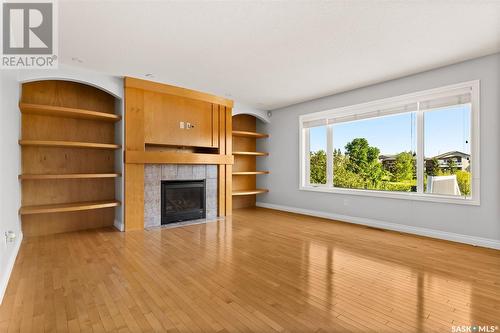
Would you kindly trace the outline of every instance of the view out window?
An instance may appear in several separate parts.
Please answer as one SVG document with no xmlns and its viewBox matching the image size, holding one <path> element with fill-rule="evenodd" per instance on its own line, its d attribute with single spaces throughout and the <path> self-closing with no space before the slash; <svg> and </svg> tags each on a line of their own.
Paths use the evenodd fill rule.
<svg viewBox="0 0 500 333">
<path fill-rule="evenodd" d="M 309 155 L 310 175 L 309 180 L 310 184 L 326 184 L 327 182 L 327 130 L 326 126 L 322 126 L 318 127 L 312 127 L 309 132 L 310 144 Z"/>
<path fill-rule="evenodd" d="M 474 177 L 474 168 L 477 164 L 478 157 L 474 154 L 478 149 L 478 100 L 479 82 L 476 81 L 388 99 L 327 111 L 300 116 L 301 138 L 301 189 L 372 195 L 390 193 L 408 198 L 428 200 L 443 198 L 478 201 L 478 177 Z"/>
<path fill-rule="evenodd" d="M 333 160 L 333 187 L 395 191 L 416 191 L 416 166 L 415 162 L 416 142 L 415 113 L 411 112 L 397 115 L 371 118 L 350 122 L 333 124 L 333 145 L 334 149 Z"/>
<path fill-rule="evenodd" d="M 424 112 L 424 129 L 425 133 L 424 140 L 425 145 L 424 149 L 425 159 L 425 192 L 437 194 L 459 196 L 470 196 L 471 192 L 471 163 L 470 136 L 471 104 L 467 104 L 435 109 L 431 111 Z"/>
</svg>

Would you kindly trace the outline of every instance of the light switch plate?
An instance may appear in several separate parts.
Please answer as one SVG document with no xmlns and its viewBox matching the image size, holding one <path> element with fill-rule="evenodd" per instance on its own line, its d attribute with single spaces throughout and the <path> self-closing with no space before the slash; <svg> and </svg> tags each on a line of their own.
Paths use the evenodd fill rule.
<svg viewBox="0 0 500 333">
<path fill-rule="evenodd" d="M 184 129 L 185 127 L 185 123 L 184 122 L 180 122 L 179 124 L 181 129 Z"/>
</svg>

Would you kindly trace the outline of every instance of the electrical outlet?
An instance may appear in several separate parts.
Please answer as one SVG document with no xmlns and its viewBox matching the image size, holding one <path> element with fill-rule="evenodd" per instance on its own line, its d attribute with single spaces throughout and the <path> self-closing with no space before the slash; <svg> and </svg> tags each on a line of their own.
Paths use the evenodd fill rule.
<svg viewBox="0 0 500 333">
<path fill-rule="evenodd" d="M 16 232 L 11 231 L 7 231 L 6 233 L 5 231 L 6 243 L 10 243 L 14 242 L 17 236 L 15 233 Z"/>
<path fill-rule="evenodd" d="M 185 129 L 185 123 L 181 121 L 179 124 L 179 125 L 181 129 Z"/>
</svg>

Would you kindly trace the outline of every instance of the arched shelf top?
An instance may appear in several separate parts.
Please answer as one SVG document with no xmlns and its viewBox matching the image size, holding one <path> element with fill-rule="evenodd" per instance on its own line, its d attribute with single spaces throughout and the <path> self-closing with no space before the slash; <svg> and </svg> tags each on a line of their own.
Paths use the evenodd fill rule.
<svg viewBox="0 0 500 333">
<path fill-rule="evenodd" d="M 270 119 L 267 115 L 267 111 L 253 108 L 243 104 L 236 102 L 235 103 L 233 109 L 232 115 L 234 116 L 242 114 L 250 115 L 255 117 L 261 121 L 265 122 L 266 123 L 270 123 Z"/>
<path fill-rule="evenodd" d="M 123 100 L 123 78 L 107 75 L 100 73 L 83 70 L 66 66 L 60 66 L 60 69 L 52 70 L 36 70 L 20 71 L 19 76 L 19 83 L 26 83 L 40 81 L 54 80 L 75 82 L 93 87 L 108 93 L 114 97 Z"/>
</svg>

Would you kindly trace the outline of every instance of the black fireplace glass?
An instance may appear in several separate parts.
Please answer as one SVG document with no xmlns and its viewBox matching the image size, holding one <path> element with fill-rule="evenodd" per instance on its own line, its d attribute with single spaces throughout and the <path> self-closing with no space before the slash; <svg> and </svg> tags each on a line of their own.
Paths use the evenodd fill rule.
<svg viewBox="0 0 500 333">
<path fill-rule="evenodd" d="M 170 223 L 198 219 L 206 218 L 205 196 L 206 188 L 205 180 L 177 180 L 173 181 L 161 181 L 161 223 L 162 225 Z"/>
</svg>

